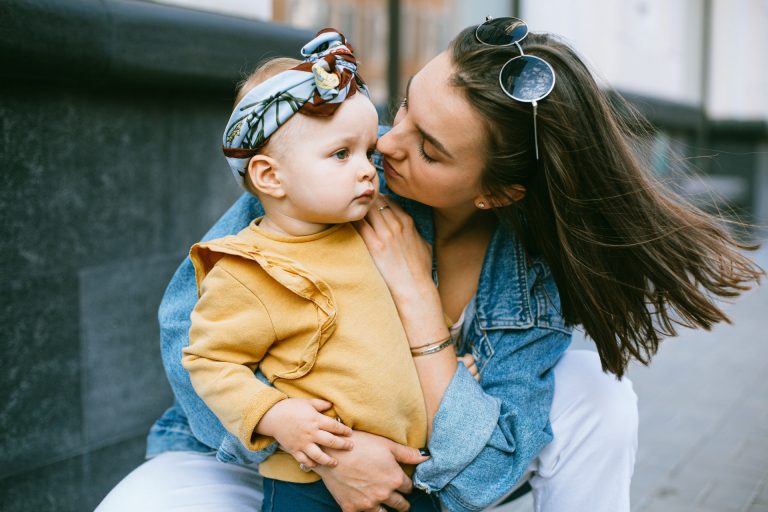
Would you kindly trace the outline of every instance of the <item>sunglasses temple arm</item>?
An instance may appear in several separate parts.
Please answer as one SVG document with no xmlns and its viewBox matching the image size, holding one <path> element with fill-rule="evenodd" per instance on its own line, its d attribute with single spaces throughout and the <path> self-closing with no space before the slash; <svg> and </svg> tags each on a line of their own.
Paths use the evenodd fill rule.
<svg viewBox="0 0 768 512">
<path fill-rule="evenodd" d="M 538 138 L 537 131 L 537 102 L 533 100 L 532 104 L 533 108 L 534 133 L 535 150 L 536 160 L 539 160 Z"/>
</svg>

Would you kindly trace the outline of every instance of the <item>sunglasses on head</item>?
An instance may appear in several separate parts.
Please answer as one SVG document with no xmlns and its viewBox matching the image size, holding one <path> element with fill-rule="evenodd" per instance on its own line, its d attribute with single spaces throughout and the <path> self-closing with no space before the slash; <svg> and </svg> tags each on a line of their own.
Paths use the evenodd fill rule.
<svg viewBox="0 0 768 512">
<path fill-rule="evenodd" d="M 539 157 L 537 130 L 537 102 L 549 95 L 555 85 L 555 72 L 549 63 L 539 57 L 524 54 L 520 42 L 528 35 L 528 27 L 526 23 L 518 18 L 508 17 L 494 19 L 488 16 L 485 22 L 478 26 L 475 32 L 476 39 L 482 44 L 490 46 L 517 46 L 520 55 L 509 60 L 503 65 L 499 73 L 499 80 L 501 88 L 505 94 L 514 100 L 532 104 L 533 109 L 535 152 L 537 161 Z"/>
</svg>

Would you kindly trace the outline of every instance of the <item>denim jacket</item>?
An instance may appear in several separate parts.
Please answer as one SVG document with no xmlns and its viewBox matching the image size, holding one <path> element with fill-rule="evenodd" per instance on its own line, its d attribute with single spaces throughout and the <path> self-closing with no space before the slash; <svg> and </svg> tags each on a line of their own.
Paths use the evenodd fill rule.
<svg viewBox="0 0 768 512">
<path fill-rule="evenodd" d="M 554 389 L 553 368 L 570 343 L 572 330 L 562 320 L 557 289 L 550 271 L 542 260 L 527 260 L 520 240 L 500 226 L 488 245 L 475 297 L 466 314 L 462 346 L 456 348 L 460 355 L 471 351 L 481 374 L 478 383 L 461 363 L 446 391 L 434 420 L 429 445 L 431 458 L 418 466 L 414 475 L 414 485 L 438 496 L 449 511 L 482 510 L 505 496 L 521 477 L 532 460 L 552 438 L 549 415 Z M 256 464 L 275 451 L 275 444 L 260 452 L 249 451 L 226 430 L 193 390 L 188 374 L 181 364 L 181 349 L 187 345 L 191 312 L 197 299 L 194 270 L 187 257 L 176 272 L 168 286 L 159 309 L 162 358 L 176 401 L 151 428 L 148 438 L 147 456 L 171 450 L 214 452 L 219 460 L 249 465 Z M 244 193 L 204 236 L 207 240 L 238 232 L 254 218 L 264 214 L 256 197 Z M 431 208 L 402 198 L 394 197 L 413 217 L 422 236 L 431 244 L 434 239 Z"/>
</svg>

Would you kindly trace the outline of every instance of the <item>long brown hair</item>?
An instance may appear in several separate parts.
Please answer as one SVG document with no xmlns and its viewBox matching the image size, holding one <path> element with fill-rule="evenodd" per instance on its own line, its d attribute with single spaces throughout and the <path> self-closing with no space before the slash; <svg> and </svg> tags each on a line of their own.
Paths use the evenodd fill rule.
<svg viewBox="0 0 768 512">
<path fill-rule="evenodd" d="M 616 111 L 577 54 L 560 39 L 548 34 L 529 34 L 521 44 L 526 54 L 537 55 L 551 64 L 557 76 L 554 90 L 538 104 L 538 139 L 540 159 L 535 158 L 532 105 L 512 100 L 501 91 L 498 74 L 505 61 L 520 54 L 516 47 L 488 47 L 476 42 L 473 26 L 460 33 L 449 46 L 456 72 L 450 79 L 486 121 L 488 136 L 488 157 L 482 187 L 497 198 L 514 183 L 527 187 L 523 200 L 495 210 L 501 221 L 513 229 L 531 256 L 541 255 L 550 266 L 559 291 L 562 316 L 569 325 L 580 324 L 596 344 L 604 369 L 621 378 L 631 357 L 647 365 L 664 335 L 676 335 L 675 325 L 709 328 L 715 323 L 729 319 L 714 301 L 714 297 L 734 297 L 747 290 L 764 272 L 739 250 L 756 248 L 736 241 L 718 219 L 689 204 L 656 180 L 632 148 L 637 123 L 631 124 Z"/>
</svg>

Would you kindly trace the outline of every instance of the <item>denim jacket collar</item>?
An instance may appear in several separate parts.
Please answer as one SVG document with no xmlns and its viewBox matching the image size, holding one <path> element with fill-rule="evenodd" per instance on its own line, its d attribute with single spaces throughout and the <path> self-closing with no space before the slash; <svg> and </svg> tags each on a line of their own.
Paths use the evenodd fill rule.
<svg viewBox="0 0 768 512">
<path fill-rule="evenodd" d="M 496 230 L 488 246 L 478 286 L 476 312 L 481 327 L 485 329 L 526 329 L 534 326 L 534 318 L 530 300 L 531 296 L 530 292 L 529 271 L 525 250 L 516 235 L 500 224 Z"/>
</svg>

